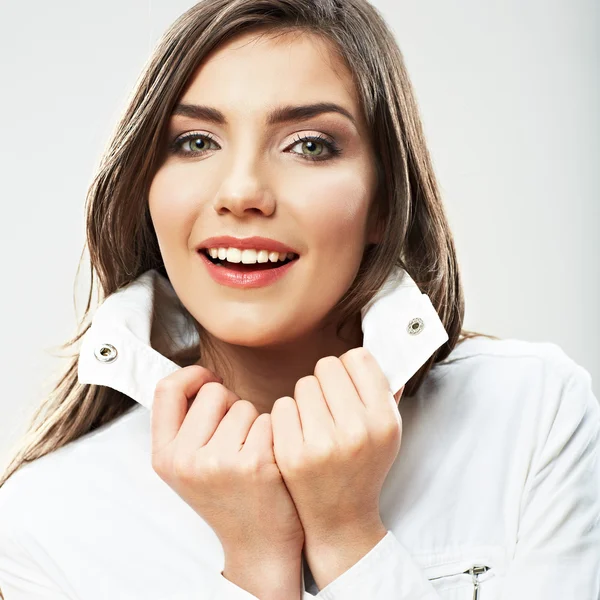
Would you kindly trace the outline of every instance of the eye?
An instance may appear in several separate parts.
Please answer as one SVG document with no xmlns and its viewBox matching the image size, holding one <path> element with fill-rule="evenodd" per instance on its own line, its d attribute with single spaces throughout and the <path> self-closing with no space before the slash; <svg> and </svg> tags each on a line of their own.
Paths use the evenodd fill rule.
<svg viewBox="0 0 600 600">
<path fill-rule="evenodd" d="M 289 148 L 294 148 L 301 145 L 301 152 L 293 152 L 296 154 L 301 154 L 304 159 L 317 161 L 326 160 L 341 154 L 341 150 L 337 144 L 332 140 L 327 139 L 323 136 L 304 136 L 296 138 L 294 144 Z"/>
<path fill-rule="evenodd" d="M 185 155 L 196 154 L 201 154 L 211 149 L 209 147 L 211 143 L 215 144 L 218 148 L 218 145 L 214 139 L 208 134 L 202 134 L 190 132 L 175 139 L 171 145 L 171 151 L 175 154 Z"/>
<path fill-rule="evenodd" d="M 326 160 L 340 155 L 342 151 L 336 143 L 336 142 L 320 135 L 318 136 L 300 136 L 295 140 L 293 145 L 287 148 L 294 148 L 299 145 L 302 149 L 300 152 L 292 152 L 295 154 L 299 154 L 307 160 L 318 161 Z M 216 141 L 208 134 L 202 134 L 195 132 L 191 132 L 180 136 L 171 143 L 170 149 L 173 154 L 184 155 L 200 155 L 212 149 L 211 144 L 215 145 L 216 149 L 220 148 Z"/>
</svg>

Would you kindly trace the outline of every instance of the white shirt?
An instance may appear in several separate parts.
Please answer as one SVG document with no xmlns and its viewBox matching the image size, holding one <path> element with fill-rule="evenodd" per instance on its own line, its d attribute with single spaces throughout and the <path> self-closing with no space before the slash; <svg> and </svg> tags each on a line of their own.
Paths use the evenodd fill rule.
<svg viewBox="0 0 600 600">
<path fill-rule="evenodd" d="M 458 344 L 448 359 L 434 366 L 417 395 L 400 399 L 403 432 L 401 449 L 385 481 L 380 500 L 381 515 L 387 535 L 359 561 L 320 591 L 306 570 L 302 574 L 302 599 L 355 600 L 473 600 L 476 585 L 480 600 L 598 600 L 600 596 L 600 407 L 592 392 L 589 374 L 554 344 L 477 338 Z M 0 490 L 0 586 L 6 599 L 157 600 L 256 600 L 254 596 L 223 577 L 224 559 L 222 546 L 210 526 L 152 470 L 150 456 L 150 411 L 155 383 L 179 367 L 158 351 L 195 343 L 192 327 L 168 280 L 152 270 L 103 301 L 80 348 L 79 381 L 114 387 L 138 402 L 118 419 L 19 469 Z M 448 337 L 431 304 L 406 274 L 398 272 L 363 312 L 364 346 L 376 357 L 395 393 Z M 150 339 L 155 314 L 165 318 L 170 337 Z M 467 572 L 473 567 L 484 567 L 479 574 Z M 419 333 L 407 333 L 413 325 Z"/>
</svg>

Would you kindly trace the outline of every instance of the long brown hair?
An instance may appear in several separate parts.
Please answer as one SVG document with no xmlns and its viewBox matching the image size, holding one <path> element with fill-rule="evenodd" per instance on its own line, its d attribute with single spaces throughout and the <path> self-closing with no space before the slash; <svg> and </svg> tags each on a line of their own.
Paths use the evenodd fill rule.
<svg viewBox="0 0 600 600">
<path fill-rule="evenodd" d="M 242 32 L 263 30 L 274 35 L 291 31 L 320 35 L 331 42 L 352 73 L 373 140 L 379 176 L 376 210 L 385 225 L 382 242 L 367 249 L 355 281 L 336 308 L 345 320 L 353 317 L 378 290 L 396 264 L 406 269 L 424 293 L 428 294 L 449 335 L 449 339 L 406 384 L 404 396 L 414 395 L 433 364 L 447 357 L 458 342 L 472 334 L 462 331 L 464 304 L 455 247 L 442 204 L 411 85 L 400 50 L 379 12 L 365 0 L 203 0 L 179 17 L 161 38 L 141 75 L 105 151 L 86 197 L 86 223 L 91 275 L 87 305 L 75 337 L 63 345 L 62 349 L 73 347 L 90 327 L 92 297 L 96 288 L 99 302 L 153 267 L 167 277 L 148 210 L 147 192 L 160 160 L 162 139 L 171 113 L 194 71 L 211 50 Z M 136 403 L 130 397 L 107 387 L 79 383 L 77 377 L 78 356 L 76 352 L 53 390 L 37 410 L 0 480 L 0 487 L 19 467 L 69 443 L 124 414 Z"/>
</svg>

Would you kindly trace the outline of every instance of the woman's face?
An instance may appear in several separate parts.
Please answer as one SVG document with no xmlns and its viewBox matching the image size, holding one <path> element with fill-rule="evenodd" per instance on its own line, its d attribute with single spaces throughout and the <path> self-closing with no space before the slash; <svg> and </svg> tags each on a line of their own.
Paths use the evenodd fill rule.
<svg viewBox="0 0 600 600">
<path fill-rule="evenodd" d="M 350 73 L 321 38 L 305 33 L 259 38 L 256 32 L 242 35 L 215 50 L 197 69 L 178 105 L 210 107 L 211 111 L 173 111 L 166 143 L 170 146 L 149 190 L 149 207 L 166 270 L 175 290 L 185 307 L 210 334 L 227 343 L 248 346 L 273 346 L 306 336 L 316 329 L 354 281 L 366 244 L 377 241 L 371 231 L 369 214 L 374 200 L 376 173 L 373 151 Z M 240 238 L 259 236 L 274 239 L 293 249 L 299 257 L 283 276 L 270 284 L 257 287 L 233 287 L 214 281 L 198 249 L 208 237 L 228 235 Z M 274 111 L 323 103 L 337 105 L 350 116 L 334 111 L 310 111 L 311 117 L 269 120 Z"/>
</svg>

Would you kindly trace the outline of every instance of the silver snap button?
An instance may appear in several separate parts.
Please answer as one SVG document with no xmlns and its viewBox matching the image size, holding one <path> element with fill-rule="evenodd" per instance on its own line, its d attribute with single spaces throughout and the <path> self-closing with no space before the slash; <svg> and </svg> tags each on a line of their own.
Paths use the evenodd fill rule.
<svg viewBox="0 0 600 600">
<path fill-rule="evenodd" d="M 102 344 L 96 348 L 95 352 L 95 356 L 97 360 L 101 362 L 108 363 L 112 362 L 116 359 L 118 354 L 116 349 L 113 345 L 109 344 Z"/>
<path fill-rule="evenodd" d="M 410 335 L 416 335 L 422 332 L 424 328 L 424 321 L 419 318 L 412 318 L 408 325 L 407 330 Z"/>
</svg>

